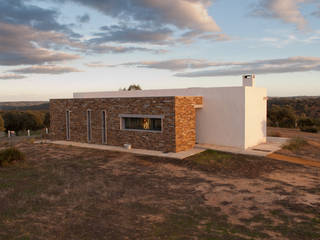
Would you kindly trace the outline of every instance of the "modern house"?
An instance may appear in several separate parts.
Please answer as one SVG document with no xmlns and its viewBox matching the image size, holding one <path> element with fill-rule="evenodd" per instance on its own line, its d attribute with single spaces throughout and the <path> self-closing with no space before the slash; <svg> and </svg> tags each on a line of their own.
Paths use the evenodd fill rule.
<svg viewBox="0 0 320 240">
<path fill-rule="evenodd" d="M 267 91 L 263 88 L 255 88 L 255 75 L 244 75 L 243 80 L 243 86 L 237 87 L 203 88 L 171 89 L 155 90 L 100 92 L 74 93 L 73 99 L 50 99 L 51 133 L 51 138 L 55 140 L 66 140 L 96 144 L 105 144 L 115 146 L 122 146 L 126 144 L 131 144 L 133 148 L 147 149 L 168 152 L 177 152 L 186 150 L 194 147 L 196 143 L 235 147 L 245 149 L 266 142 L 266 129 Z"/>
</svg>

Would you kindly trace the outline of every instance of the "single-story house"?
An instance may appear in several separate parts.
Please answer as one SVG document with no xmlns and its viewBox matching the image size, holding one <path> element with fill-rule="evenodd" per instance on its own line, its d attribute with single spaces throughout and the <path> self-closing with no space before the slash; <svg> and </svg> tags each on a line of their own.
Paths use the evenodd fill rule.
<svg viewBox="0 0 320 240">
<path fill-rule="evenodd" d="M 177 152 L 186 150 L 194 147 L 196 143 L 235 147 L 245 149 L 266 142 L 266 130 L 267 92 L 265 88 L 258 88 L 254 86 L 255 79 L 254 75 L 244 75 L 243 80 L 243 86 L 237 87 L 198 88 L 151 90 L 75 93 L 72 99 L 50 99 L 50 116 L 51 120 L 50 135 L 52 140 L 63 140 L 96 144 L 103 144 L 115 146 L 122 146 L 126 144 L 131 144 L 133 148 L 155 150 L 167 152 Z"/>
</svg>

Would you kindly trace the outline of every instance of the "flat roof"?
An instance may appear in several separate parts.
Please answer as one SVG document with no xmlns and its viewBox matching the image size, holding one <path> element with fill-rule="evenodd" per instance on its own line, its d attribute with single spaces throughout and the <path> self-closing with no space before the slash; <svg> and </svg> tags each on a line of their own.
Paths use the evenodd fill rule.
<svg viewBox="0 0 320 240">
<path fill-rule="evenodd" d="M 131 97 L 154 97 L 177 96 L 202 96 L 202 93 L 206 91 L 216 91 L 234 89 L 236 89 L 245 88 L 241 86 L 237 86 L 235 87 L 224 87 L 202 88 L 191 88 L 169 89 L 159 89 L 145 90 L 119 91 L 115 91 L 81 92 L 77 92 L 73 93 L 73 97 L 76 98 L 109 98 L 116 97 L 114 98 Z"/>
</svg>

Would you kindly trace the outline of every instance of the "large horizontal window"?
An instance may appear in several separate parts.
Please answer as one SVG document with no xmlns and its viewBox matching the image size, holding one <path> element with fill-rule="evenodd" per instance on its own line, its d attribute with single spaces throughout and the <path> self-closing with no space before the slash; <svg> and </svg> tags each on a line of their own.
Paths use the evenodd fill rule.
<svg viewBox="0 0 320 240">
<path fill-rule="evenodd" d="M 132 130 L 136 130 L 155 131 L 162 131 L 162 120 L 161 118 L 143 117 L 122 117 L 122 129 Z"/>
</svg>

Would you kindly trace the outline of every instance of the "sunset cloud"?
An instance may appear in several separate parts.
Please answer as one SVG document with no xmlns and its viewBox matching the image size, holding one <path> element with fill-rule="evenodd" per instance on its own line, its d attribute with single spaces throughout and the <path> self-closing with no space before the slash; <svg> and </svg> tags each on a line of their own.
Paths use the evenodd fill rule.
<svg viewBox="0 0 320 240">
<path fill-rule="evenodd" d="M 241 75 L 247 73 L 264 74 L 287 73 L 303 72 L 316 71 L 320 71 L 320 57 L 290 57 L 292 58 L 277 59 L 265 60 L 261 60 L 249 62 L 244 62 L 241 64 L 237 64 L 237 66 L 230 66 L 229 64 L 225 64 L 225 68 L 219 69 L 213 69 L 182 73 L 178 73 L 174 76 L 183 77 L 188 77 L 192 78 L 197 77 L 207 77 L 230 76 L 234 76 Z"/>
<path fill-rule="evenodd" d="M 217 32 L 222 31 L 215 21 L 208 13 L 208 8 L 212 5 L 212 0 L 160 0 L 94 0 L 89 1 L 85 0 L 59 0 L 63 2 L 68 1 L 77 2 L 89 7 L 96 9 L 106 15 L 116 18 L 132 19 L 142 23 L 148 23 L 157 26 L 172 25 L 180 29 L 184 29 L 195 30 L 205 32 Z"/>
<path fill-rule="evenodd" d="M 52 31 L 61 32 L 69 35 L 73 37 L 79 38 L 81 36 L 72 30 L 70 26 L 58 22 L 59 12 L 53 9 L 45 9 L 38 6 L 32 5 L 29 1 L 19 0 L 0 0 L 0 22 L 11 24 L 26 25 L 38 30 L 43 31 Z"/>
<path fill-rule="evenodd" d="M 71 67 L 60 66 L 50 65 L 43 65 L 39 66 L 34 66 L 23 68 L 12 70 L 10 71 L 15 73 L 30 74 L 59 74 L 75 72 L 81 72 L 81 71 L 75 68 Z"/>
<path fill-rule="evenodd" d="M 260 2 L 253 14 L 256 16 L 259 16 L 275 18 L 281 19 L 283 22 L 287 23 L 291 23 L 295 25 L 299 30 L 305 30 L 308 24 L 307 21 L 303 15 L 300 8 L 300 5 L 304 3 L 309 3 L 313 1 L 311 0 L 260 0 Z"/>
<path fill-rule="evenodd" d="M 15 74 L 0 74 L 0 80 L 15 80 L 22 79 L 26 78 L 26 76 Z"/>
<path fill-rule="evenodd" d="M 98 61 L 96 62 L 85 63 L 84 65 L 88 67 L 97 68 L 113 67 L 115 67 L 115 65 L 110 64 L 106 64 L 102 62 Z"/>
<path fill-rule="evenodd" d="M 147 52 L 159 54 L 168 52 L 164 49 L 154 49 L 142 47 L 122 46 L 116 46 L 101 44 L 89 44 L 88 46 L 87 53 L 104 54 L 110 53 L 115 54 L 128 53 L 140 51 L 138 52 Z"/>
<path fill-rule="evenodd" d="M 282 73 L 297 72 L 320 71 L 320 57 L 301 57 L 296 57 L 275 59 L 261 60 L 246 62 L 223 62 L 209 61 L 201 59 L 177 59 L 162 61 L 151 61 L 131 62 L 115 65 L 111 65 L 112 67 L 119 66 L 133 66 L 139 68 L 148 68 L 173 71 L 176 72 L 175 76 L 182 77 L 206 77 L 229 76 L 241 75 L 247 73 L 263 74 Z M 202 69 L 198 71 L 191 71 L 196 69 Z"/>
<path fill-rule="evenodd" d="M 214 67 L 230 65 L 237 65 L 242 63 L 232 62 L 211 62 L 206 60 L 198 59 L 172 59 L 174 60 L 156 61 L 150 61 L 132 62 L 120 64 L 117 66 L 135 66 L 139 68 L 149 68 L 167 70 L 174 71 L 178 71 L 192 69 L 198 69 L 210 67 Z"/>
<path fill-rule="evenodd" d="M 208 10 L 212 4 L 211 0 L 145 0 L 93 0 L 89 1 L 85 0 L 57 0 L 55 1 L 66 2 L 66 1 L 80 3 L 85 6 L 95 9 L 105 15 L 113 18 L 119 22 L 119 24 L 104 27 L 104 31 L 96 34 L 99 38 L 94 39 L 101 42 L 107 42 L 112 41 L 121 43 L 126 42 L 160 44 L 167 44 L 172 42 L 168 40 L 174 40 L 179 41 L 178 37 L 174 39 L 173 37 L 177 30 L 183 32 L 187 33 L 180 42 L 189 43 L 194 38 L 204 39 L 212 41 L 226 40 L 219 34 L 222 30 L 215 21 L 212 16 L 209 15 Z M 124 22 L 128 23 L 127 26 L 123 26 Z M 186 39 L 188 35 L 189 39 Z"/>
<path fill-rule="evenodd" d="M 48 32 L 38 31 L 30 27 L 22 25 L 18 25 L 2 23 L 0 21 L 0 65 L 23 65 L 42 64 L 50 62 L 56 62 L 68 60 L 73 60 L 79 58 L 78 55 L 47 49 L 47 47 L 64 45 L 73 46 L 73 43 L 68 40 L 63 34 L 54 32 Z"/>
</svg>

